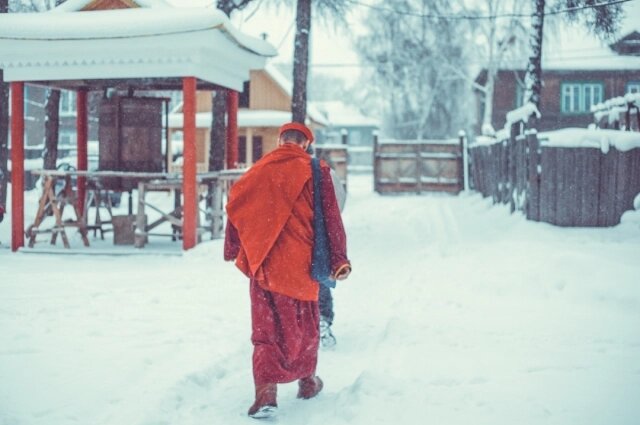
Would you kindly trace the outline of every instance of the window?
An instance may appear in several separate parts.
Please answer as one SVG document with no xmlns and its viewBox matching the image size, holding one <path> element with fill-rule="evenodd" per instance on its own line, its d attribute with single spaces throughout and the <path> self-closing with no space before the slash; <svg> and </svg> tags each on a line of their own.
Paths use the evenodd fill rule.
<svg viewBox="0 0 640 425">
<path fill-rule="evenodd" d="M 76 143 L 76 133 L 74 130 L 62 129 L 59 132 L 59 144 L 62 145 L 75 145 Z"/>
<path fill-rule="evenodd" d="M 76 97 L 75 92 L 64 90 L 61 92 L 60 103 L 60 107 L 59 112 L 61 116 L 70 116 L 68 115 L 76 116 Z"/>
<path fill-rule="evenodd" d="M 238 139 L 238 163 L 242 164 L 246 164 L 247 162 L 247 138 L 244 136 L 239 136 Z"/>
<path fill-rule="evenodd" d="M 239 95 L 239 107 L 242 108 L 249 108 L 250 98 L 250 83 L 251 82 L 247 81 L 243 83 L 243 90 Z"/>
<path fill-rule="evenodd" d="M 603 96 L 603 83 L 563 83 L 561 87 L 561 110 L 563 113 L 570 114 L 589 113 L 592 105 L 602 102 Z"/>
<path fill-rule="evenodd" d="M 626 88 L 625 92 L 626 94 L 631 93 L 640 93 L 640 81 L 632 81 L 634 82 L 629 82 L 626 84 Z"/>
<path fill-rule="evenodd" d="M 516 82 L 516 93 L 515 104 L 515 108 L 518 108 L 524 105 L 525 100 L 524 99 L 525 87 L 521 84 L 518 82 Z"/>
<path fill-rule="evenodd" d="M 252 139 L 253 143 L 252 150 L 253 157 L 252 159 L 254 164 L 258 159 L 262 158 L 263 152 L 263 144 L 262 137 L 260 136 L 254 136 Z"/>
</svg>

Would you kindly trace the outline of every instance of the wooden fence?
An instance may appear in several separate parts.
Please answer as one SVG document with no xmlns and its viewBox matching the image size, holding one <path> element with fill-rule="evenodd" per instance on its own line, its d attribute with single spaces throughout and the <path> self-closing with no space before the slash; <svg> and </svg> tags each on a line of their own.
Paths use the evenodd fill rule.
<svg viewBox="0 0 640 425">
<path fill-rule="evenodd" d="M 464 189 L 464 178 L 463 155 L 466 138 L 463 134 L 458 139 L 413 141 L 409 140 L 374 140 L 374 190 L 382 194 L 405 193 L 418 193 L 435 191 L 457 193 Z"/>
<path fill-rule="evenodd" d="M 612 226 L 618 224 L 623 213 L 632 209 L 635 196 L 640 192 L 640 148 L 634 148 L 624 152 L 611 147 L 605 154 L 600 147 L 565 147 L 549 146 L 548 141 L 533 130 L 518 135 L 514 125 L 510 138 L 493 143 L 477 143 L 470 147 L 471 177 L 473 187 L 484 195 L 492 197 L 494 203 L 508 203 L 513 211 L 522 210 L 530 220 L 541 221 L 561 226 Z"/>
</svg>

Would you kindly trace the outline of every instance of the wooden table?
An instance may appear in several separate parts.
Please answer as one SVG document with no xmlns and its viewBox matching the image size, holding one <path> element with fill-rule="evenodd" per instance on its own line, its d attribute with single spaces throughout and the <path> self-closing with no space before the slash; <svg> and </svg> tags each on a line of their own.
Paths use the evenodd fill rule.
<svg viewBox="0 0 640 425">
<path fill-rule="evenodd" d="M 100 183 L 101 179 L 118 177 L 138 180 L 138 207 L 136 212 L 135 237 L 134 245 L 139 248 L 144 247 L 150 235 L 171 236 L 175 241 L 182 237 L 182 206 L 180 201 L 183 175 L 176 173 L 124 172 L 119 171 L 33 170 L 32 174 L 44 176 L 43 192 L 39 200 L 38 209 L 34 222 L 24 231 L 29 239 L 29 247 L 33 247 L 39 234 L 51 234 L 50 244 L 55 244 L 60 234 L 65 248 L 70 248 L 66 228 L 75 227 L 80 232 L 84 246 L 89 246 L 87 231 L 100 232 L 103 239 L 105 230 L 102 226 L 111 223 L 111 218 L 104 221 L 97 210 L 95 224 L 89 225 L 87 221 L 92 200 L 98 209 L 104 197 L 107 196 L 107 209 L 111 217 L 111 206 L 108 202 L 108 197 Z M 223 198 L 231 183 L 239 178 L 246 170 L 225 170 L 220 172 L 199 173 L 196 178 L 200 191 L 200 201 L 204 201 L 205 208 L 206 226 L 199 226 L 199 235 L 210 231 L 212 239 L 222 236 L 222 223 L 224 215 Z M 146 194 L 152 191 L 173 191 L 175 196 L 174 208 L 170 211 L 164 211 L 146 200 Z M 74 185 L 74 176 L 76 181 L 84 181 L 87 195 L 83 203 L 84 207 L 83 212 L 78 208 L 77 189 Z M 154 234 L 149 232 L 164 222 L 169 222 L 172 226 L 172 234 Z M 147 225 L 145 212 L 147 207 L 159 213 L 162 217 Z M 70 220 L 63 220 L 62 216 L 66 206 L 71 206 L 75 217 Z M 42 222 L 50 215 L 54 216 L 55 224 L 48 228 L 41 228 Z M 62 179 L 65 183 L 60 193 L 55 192 L 56 183 Z"/>
</svg>

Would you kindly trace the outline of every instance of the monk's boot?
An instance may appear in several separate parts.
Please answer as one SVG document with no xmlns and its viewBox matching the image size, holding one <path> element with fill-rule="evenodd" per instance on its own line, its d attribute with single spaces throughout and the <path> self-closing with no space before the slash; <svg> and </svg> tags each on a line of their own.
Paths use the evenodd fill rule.
<svg viewBox="0 0 640 425">
<path fill-rule="evenodd" d="M 253 418 L 260 419 L 264 419 L 274 417 L 277 411 L 277 384 L 273 383 L 256 385 L 256 390 L 255 401 L 248 411 L 248 415 Z"/>
<path fill-rule="evenodd" d="M 317 376 L 310 376 L 312 377 L 303 378 L 298 381 L 299 385 L 299 389 L 297 397 L 303 399 L 309 399 L 314 397 L 322 390 L 323 386 L 323 381 Z"/>
</svg>

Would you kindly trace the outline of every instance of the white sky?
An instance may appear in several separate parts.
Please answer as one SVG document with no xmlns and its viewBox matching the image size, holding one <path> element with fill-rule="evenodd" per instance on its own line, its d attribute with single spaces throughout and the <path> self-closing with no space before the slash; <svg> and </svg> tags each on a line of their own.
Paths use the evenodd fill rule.
<svg viewBox="0 0 640 425">
<path fill-rule="evenodd" d="M 362 33 L 365 29 L 362 19 L 368 9 L 361 6 L 354 6 L 347 17 L 347 27 L 343 28 L 324 22 L 315 15 L 312 25 L 311 65 L 314 70 L 338 75 L 353 83 L 358 78 L 360 68 L 356 66 L 360 61 L 354 49 L 352 39 L 354 34 Z M 270 42 L 278 49 L 279 55 L 273 61 L 277 63 L 292 63 L 295 31 L 295 14 L 292 6 L 270 7 L 271 2 L 266 0 L 257 0 L 244 10 L 233 15 L 233 23 L 242 31 L 250 35 L 257 36 L 266 33 Z M 557 33 L 553 33 L 548 25 L 545 55 L 582 58 L 595 53 L 606 45 L 580 28 L 563 23 Z M 640 0 L 632 0 L 624 5 L 626 16 L 622 24 L 621 35 L 640 28 Z M 187 3 L 197 5 L 211 5 L 214 0 L 168 0 L 182 6 Z M 370 0 L 361 1 L 372 3 Z"/>
</svg>

